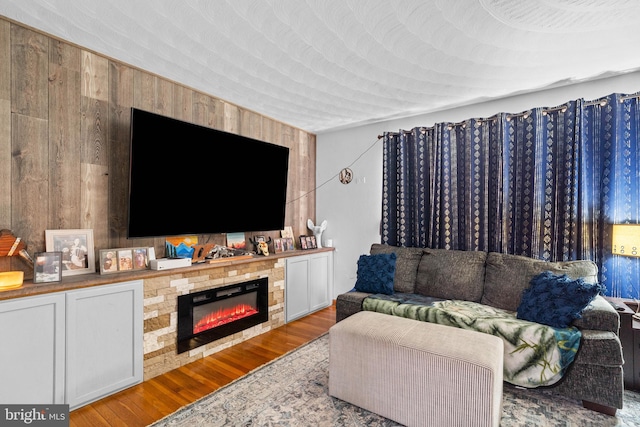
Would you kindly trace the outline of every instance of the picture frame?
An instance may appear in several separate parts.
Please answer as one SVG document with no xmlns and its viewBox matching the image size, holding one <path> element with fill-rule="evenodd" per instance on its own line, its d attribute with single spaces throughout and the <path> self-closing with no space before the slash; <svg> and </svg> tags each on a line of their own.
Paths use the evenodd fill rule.
<svg viewBox="0 0 640 427">
<path fill-rule="evenodd" d="M 280 253 L 284 252 L 284 239 L 277 238 L 275 239 L 274 240 L 274 252 L 276 253 Z"/>
<path fill-rule="evenodd" d="M 132 248 L 117 248 L 103 249 L 99 251 L 99 270 L 100 274 L 109 274 L 114 273 L 149 269 L 149 260 L 152 254 L 152 247 L 134 247 Z"/>
<path fill-rule="evenodd" d="M 93 229 L 65 229 L 61 230 L 45 230 L 46 252 L 62 252 L 61 269 L 62 277 L 69 276 L 95 273 L 96 269 Z"/>
<path fill-rule="evenodd" d="M 233 249 L 246 249 L 246 242 L 244 232 L 236 232 L 232 233 L 227 233 L 226 238 L 227 242 L 226 243 L 227 247 Z"/>
<path fill-rule="evenodd" d="M 293 232 L 293 230 L 291 226 L 284 226 L 286 227 L 282 230 L 281 231 L 281 237 L 284 238 L 292 238 L 294 237 Z"/>
<path fill-rule="evenodd" d="M 53 252 L 36 252 L 34 255 L 34 275 L 33 282 L 37 284 L 40 283 L 53 283 L 62 281 L 62 252 L 58 251 Z"/>
<path fill-rule="evenodd" d="M 295 240 L 292 227 L 290 226 L 285 226 L 285 227 L 281 232 L 281 237 L 285 239 L 291 239 L 286 241 L 292 245 L 288 245 L 286 250 L 295 250 L 295 246 L 294 241 Z"/>
<path fill-rule="evenodd" d="M 136 270 L 147 269 L 149 264 L 148 259 L 148 251 L 146 247 L 133 248 L 133 269 Z"/>
<path fill-rule="evenodd" d="M 316 244 L 316 240 L 315 236 L 308 236 L 306 237 L 307 245 L 307 249 L 314 249 L 317 247 Z"/>
<path fill-rule="evenodd" d="M 286 251 L 295 251 L 294 240 L 292 237 L 286 237 L 285 239 L 284 237 L 283 250 Z"/>
<path fill-rule="evenodd" d="M 300 243 L 301 249 L 306 250 L 307 248 L 307 236 L 300 236 L 299 241 L 300 239 Z"/>
<path fill-rule="evenodd" d="M 123 249 L 117 251 L 118 271 L 128 271 L 133 270 L 133 249 Z"/>
<path fill-rule="evenodd" d="M 165 240 L 165 256 L 169 258 L 193 258 L 194 251 L 194 246 L 198 244 L 198 236 L 192 235 L 188 236 L 167 237 Z"/>
<path fill-rule="evenodd" d="M 118 264 L 117 251 L 113 249 L 99 250 L 99 256 L 100 274 L 105 274 L 114 273 L 118 272 Z"/>
</svg>

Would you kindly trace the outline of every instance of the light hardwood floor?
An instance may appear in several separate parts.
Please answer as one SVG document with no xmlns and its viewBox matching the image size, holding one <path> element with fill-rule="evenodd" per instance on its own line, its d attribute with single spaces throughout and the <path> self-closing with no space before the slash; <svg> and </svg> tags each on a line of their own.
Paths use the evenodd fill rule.
<svg viewBox="0 0 640 427">
<path fill-rule="evenodd" d="M 324 334 L 335 322 L 335 305 L 317 312 L 234 346 L 154 378 L 71 412 L 70 417 L 70 426 L 110 426 L 125 426 L 129 427 L 146 426 L 158 420 L 184 406 L 214 391 L 260 366 Z"/>
</svg>

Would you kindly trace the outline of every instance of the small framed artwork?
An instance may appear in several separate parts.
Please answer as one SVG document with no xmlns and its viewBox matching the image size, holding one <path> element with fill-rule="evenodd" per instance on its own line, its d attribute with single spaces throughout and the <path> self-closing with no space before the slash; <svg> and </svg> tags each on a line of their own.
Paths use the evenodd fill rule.
<svg viewBox="0 0 640 427">
<path fill-rule="evenodd" d="M 317 248 L 317 244 L 315 236 L 309 236 L 308 239 L 308 245 L 307 243 L 308 249 L 315 249 Z"/>
<path fill-rule="evenodd" d="M 291 226 L 287 226 L 282 230 L 281 231 L 281 237 L 286 238 L 292 238 L 294 237 L 292 228 Z"/>
<path fill-rule="evenodd" d="M 46 252 L 62 252 L 61 270 L 62 276 L 67 276 L 95 273 L 95 254 L 93 236 L 93 230 L 89 229 L 72 229 L 68 230 L 45 230 Z"/>
<path fill-rule="evenodd" d="M 133 269 L 133 253 L 132 249 L 117 250 L 118 268 L 119 271 L 128 271 Z"/>
<path fill-rule="evenodd" d="M 100 274 L 106 274 L 111 273 L 118 272 L 118 268 L 117 253 L 115 250 L 111 249 L 105 250 L 100 250 L 99 256 L 100 262 Z"/>
<path fill-rule="evenodd" d="M 169 258 L 192 258 L 194 253 L 194 246 L 198 244 L 198 236 L 194 235 L 190 236 L 167 237 L 165 240 L 165 256 Z"/>
<path fill-rule="evenodd" d="M 274 252 L 276 253 L 280 253 L 284 251 L 283 243 L 284 239 L 283 239 L 278 238 L 274 239 Z"/>
<path fill-rule="evenodd" d="M 61 282 L 62 278 L 62 252 L 39 252 L 34 254 L 34 283 L 46 283 Z"/>
<path fill-rule="evenodd" d="M 294 236 L 293 231 L 291 226 L 287 226 L 282 230 L 281 231 L 281 237 L 286 239 L 290 239 L 291 244 L 291 248 L 286 250 L 293 250 L 295 249 L 294 242 Z"/>
<path fill-rule="evenodd" d="M 233 249 L 246 249 L 246 243 L 245 236 L 243 232 L 238 232 L 234 233 L 227 233 L 226 237 L 227 243 L 227 247 Z"/>
<path fill-rule="evenodd" d="M 307 236 L 300 236 L 300 243 L 301 249 L 306 250 L 307 248 Z"/>
<path fill-rule="evenodd" d="M 294 243 L 293 244 L 294 240 L 292 237 L 287 237 L 283 239 L 283 250 L 286 251 L 291 251 L 295 250 Z"/>
<path fill-rule="evenodd" d="M 147 248 L 133 248 L 133 267 L 135 270 L 142 269 L 147 269 L 148 263 Z"/>
</svg>

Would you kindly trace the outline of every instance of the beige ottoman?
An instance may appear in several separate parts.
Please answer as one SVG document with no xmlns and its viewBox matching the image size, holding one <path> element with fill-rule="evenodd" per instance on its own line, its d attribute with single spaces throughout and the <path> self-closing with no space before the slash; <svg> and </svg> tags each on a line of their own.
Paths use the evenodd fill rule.
<svg viewBox="0 0 640 427">
<path fill-rule="evenodd" d="M 333 396 L 407 426 L 499 426 L 502 408 L 503 374 L 503 344 L 500 338 L 487 334 L 372 312 L 358 312 L 330 328 L 329 394 Z"/>
</svg>

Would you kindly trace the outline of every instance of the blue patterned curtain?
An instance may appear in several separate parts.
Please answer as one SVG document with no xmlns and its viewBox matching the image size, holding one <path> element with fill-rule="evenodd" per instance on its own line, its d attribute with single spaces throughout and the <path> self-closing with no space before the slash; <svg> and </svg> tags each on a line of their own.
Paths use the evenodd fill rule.
<svg viewBox="0 0 640 427">
<path fill-rule="evenodd" d="M 640 299 L 640 259 L 611 255 L 611 225 L 615 223 L 640 223 L 640 114 L 637 95 L 629 96 L 614 94 L 600 100 L 588 102 L 581 99 L 553 108 L 537 108 L 518 114 L 501 113 L 491 118 L 470 119 L 460 123 L 440 123 L 428 128 L 384 133 L 382 243 L 403 246 L 492 251 L 522 255 L 549 261 L 581 259 L 592 259 L 598 264 L 601 282 L 606 286 L 608 295 Z"/>
</svg>

